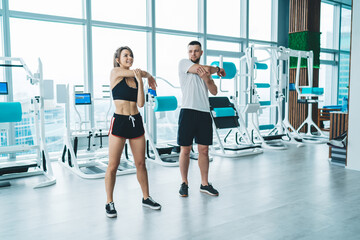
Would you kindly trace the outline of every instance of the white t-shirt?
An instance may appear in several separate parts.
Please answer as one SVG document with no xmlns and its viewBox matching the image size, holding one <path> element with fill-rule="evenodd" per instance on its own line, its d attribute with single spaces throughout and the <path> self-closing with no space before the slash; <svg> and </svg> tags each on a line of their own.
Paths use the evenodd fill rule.
<svg viewBox="0 0 360 240">
<path fill-rule="evenodd" d="M 198 74 L 188 73 L 190 67 L 195 64 L 189 59 L 182 59 L 179 63 L 179 75 L 180 83 L 182 94 L 182 102 L 181 109 L 191 109 L 200 111 L 205 112 L 210 112 L 209 98 L 208 93 L 208 89 L 206 83 L 200 78 Z"/>
</svg>

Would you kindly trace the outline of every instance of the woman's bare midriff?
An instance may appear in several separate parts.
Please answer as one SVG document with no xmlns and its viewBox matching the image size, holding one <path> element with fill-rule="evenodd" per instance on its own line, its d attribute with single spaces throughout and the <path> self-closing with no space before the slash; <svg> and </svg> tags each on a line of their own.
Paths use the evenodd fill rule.
<svg viewBox="0 0 360 240">
<path fill-rule="evenodd" d="M 121 115 L 135 115 L 139 113 L 137 106 L 137 103 L 135 102 L 124 100 L 114 100 L 115 108 L 115 113 Z"/>
</svg>

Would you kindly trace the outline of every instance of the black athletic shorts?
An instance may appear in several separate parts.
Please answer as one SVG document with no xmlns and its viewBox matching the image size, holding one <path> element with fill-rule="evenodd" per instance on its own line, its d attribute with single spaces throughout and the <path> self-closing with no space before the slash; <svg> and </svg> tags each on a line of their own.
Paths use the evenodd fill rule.
<svg viewBox="0 0 360 240">
<path fill-rule="evenodd" d="M 121 115 L 114 113 L 113 118 L 112 117 L 109 133 L 110 133 L 115 136 L 128 139 L 132 139 L 137 138 L 143 136 L 145 132 L 144 130 L 142 118 L 140 114 L 141 113 L 139 113 L 135 115 Z"/>
<path fill-rule="evenodd" d="M 209 112 L 203 112 L 191 109 L 181 109 L 179 117 L 178 125 L 178 132 L 177 141 L 178 145 L 183 146 L 189 146 L 193 144 L 193 140 L 195 137 L 195 143 L 203 145 L 212 145 L 213 139 L 213 135 L 212 120 Z"/>
</svg>

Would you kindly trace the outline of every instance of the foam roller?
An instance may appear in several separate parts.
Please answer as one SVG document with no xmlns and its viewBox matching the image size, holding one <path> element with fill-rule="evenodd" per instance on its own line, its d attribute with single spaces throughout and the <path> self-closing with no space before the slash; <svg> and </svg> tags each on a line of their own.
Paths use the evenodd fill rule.
<svg viewBox="0 0 360 240">
<path fill-rule="evenodd" d="M 234 78 L 237 72 L 235 63 L 229 62 L 223 62 L 223 69 L 225 70 L 226 76 L 224 77 L 221 78 L 223 79 L 230 79 Z M 219 66 L 219 61 L 215 61 L 211 63 L 211 66 Z M 216 74 L 211 77 L 214 79 L 219 79 L 219 75 L 218 77 Z"/>
<path fill-rule="evenodd" d="M 256 69 L 261 70 L 267 70 L 268 69 L 268 65 L 264 63 L 257 63 L 259 62 L 255 63 L 256 67 Z"/>
<path fill-rule="evenodd" d="M 0 105 L 0 123 L 5 122 L 20 122 L 22 118 L 22 112 L 21 103 L 19 102 L 1 102 Z"/>
<path fill-rule="evenodd" d="M 177 107 L 177 100 L 175 96 L 159 96 L 155 97 L 155 105 L 154 112 L 155 112 L 174 111 Z"/>
</svg>

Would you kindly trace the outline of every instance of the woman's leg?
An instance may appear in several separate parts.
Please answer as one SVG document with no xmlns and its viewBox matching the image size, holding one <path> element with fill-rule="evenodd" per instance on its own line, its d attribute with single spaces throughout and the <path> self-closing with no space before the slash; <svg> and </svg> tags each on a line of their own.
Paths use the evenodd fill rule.
<svg viewBox="0 0 360 240">
<path fill-rule="evenodd" d="M 129 140 L 136 167 L 137 171 L 137 178 L 142 190 L 144 200 L 145 198 L 146 200 L 149 196 L 149 192 L 148 179 L 146 166 L 145 161 L 145 135 L 141 136 L 141 137 Z"/>
<path fill-rule="evenodd" d="M 121 156 L 126 140 L 125 138 L 116 137 L 111 134 L 109 136 L 109 160 L 108 165 L 105 176 L 105 185 L 107 196 L 107 203 L 112 202 L 113 202 L 113 194 L 116 178 L 116 174 L 120 161 Z"/>
</svg>

